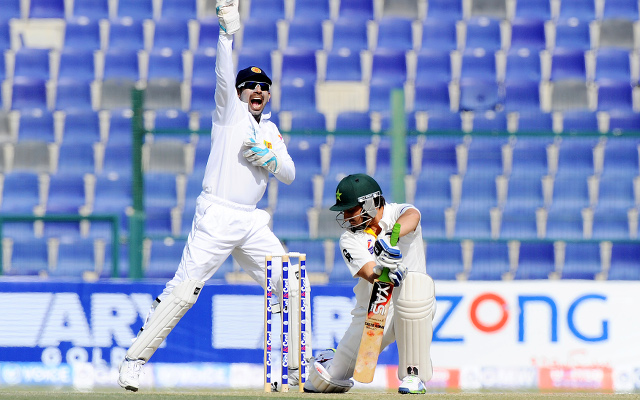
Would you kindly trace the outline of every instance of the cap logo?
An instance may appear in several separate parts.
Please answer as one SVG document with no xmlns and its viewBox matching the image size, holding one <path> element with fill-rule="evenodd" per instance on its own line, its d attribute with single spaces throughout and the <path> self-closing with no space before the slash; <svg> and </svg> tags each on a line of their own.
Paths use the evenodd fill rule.
<svg viewBox="0 0 640 400">
<path fill-rule="evenodd" d="M 337 191 L 336 192 L 336 198 L 339 202 L 341 200 L 341 196 L 342 194 L 339 190 Z"/>
<path fill-rule="evenodd" d="M 261 69 L 257 67 L 251 67 L 251 71 L 255 73 L 262 73 Z"/>
<path fill-rule="evenodd" d="M 380 196 L 380 191 L 375 191 L 377 192 L 372 193 L 362 196 L 357 199 L 358 202 L 364 202 L 366 199 L 373 198 Z"/>
</svg>

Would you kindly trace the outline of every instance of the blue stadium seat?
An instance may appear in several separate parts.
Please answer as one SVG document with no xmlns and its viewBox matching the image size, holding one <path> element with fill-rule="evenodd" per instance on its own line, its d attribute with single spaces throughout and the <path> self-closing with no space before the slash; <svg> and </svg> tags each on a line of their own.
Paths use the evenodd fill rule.
<svg viewBox="0 0 640 400">
<path fill-rule="evenodd" d="M 262 49 L 242 49 L 238 55 L 238 68 L 245 68 L 248 66 L 257 66 L 265 72 L 269 76 L 273 76 L 272 71 L 271 53 Z"/>
<path fill-rule="evenodd" d="M 94 251 L 94 240 L 91 238 L 79 238 L 71 242 L 62 242 L 59 244 L 58 251 L 57 265 L 55 269 L 50 269 L 51 276 L 60 277 L 68 277 L 81 278 L 84 271 L 96 271 L 96 261 Z"/>
<path fill-rule="evenodd" d="M 589 25 L 589 22 L 594 18 L 584 19 L 580 21 L 573 16 L 568 19 L 561 19 L 556 22 L 555 27 L 555 49 L 569 49 L 586 51 L 591 48 Z M 583 3 L 588 3 L 582 0 L 578 0 Z"/>
<path fill-rule="evenodd" d="M 553 121 L 551 113 L 547 113 L 539 111 L 527 111 L 518 113 L 518 126 L 517 133 L 545 133 L 552 132 Z"/>
<path fill-rule="evenodd" d="M 456 274 L 463 272 L 462 251 L 460 244 L 456 242 L 449 242 L 427 241 L 426 253 L 427 267 L 427 273 L 435 280 L 456 280 Z"/>
<path fill-rule="evenodd" d="M 126 50 L 140 50 L 144 48 L 144 42 L 143 27 L 141 21 L 134 21 L 130 19 L 117 19 L 109 21 L 109 26 L 108 42 L 107 45 L 109 49 L 116 49 L 121 51 Z"/>
<path fill-rule="evenodd" d="M 145 217 L 144 226 L 145 234 L 154 237 L 167 237 L 172 235 L 172 227 L 171 208 L 158 206 L 145 206 Z"/>
<path fill-rule="evenodd" d="M 131 143 L 114 141 L 114 142 L 109 141 L 105 147 L 104 160 L 102 175 L 106 177 L 111 177 L 115 176 L 119 179 L 128 179 L 131 177 L 132 151 Z"/>
<path fill-rule="evenodd" d="M 32 111 L 23 111 L 20 116 L 20 120 L 18 132 L 18 140 L 21 141 L 32 140 L 50 142 L 55 142 L 54 129 L 54 121 L 52 113 L 39 110 L 34 110 Z"/>
<path fill-rule="evenodd" d="M 371 84 L 385 83 L 400 86 L 406 81 L 407 75 L 407 71 L 406 56 L 404 51 L 390 50 L 378 50 L 373 53 L 371 77 Z"/>
<path fill-rule="evenodd" d="M 290 82 L 284 83 L 281 84 L 281 98 L 280 111 L 316 111 L 316 98 L 315 83 L 311 81 L 306 81 L 302 84 L 298 84 Z"/>
<path fill-rule="evenodd" d="M 596 69 L 595 70 L 595 81 L 609 80 L 631 82 L 630 55 L 629 51 L 625 49 L 611 48 L 600 48 L 595 54 Z"/>
<path fill-rule="evenodd" d="M 308 18 L 320 20 L 326 20 L 330 18 L 330 0 L 296 0 L 295 5 L 294 15 L 293 16 L 294 20 L 300 18 Z"/>
<path fill-rule="evenodd" d="M 159 110 L 155 112 L 154 125 L 154 129 L 159 130 L 189 130 L 190 118 L 189 114 L 183 111 L 171 109 Z M 187 135 L 176 133 L 177 134 L 169 133 L 155 135 L 154 139 L 156 142 L 166 140 L 190 142 L 191 138 Z"/>
<path fill-rule="evenodd" d="M 215 107 L 215 90 L 216 84 L 215 80 L 197 80 L 192 82 L 191 87 L 191 104 L 190 108 L 193 110 L 206 111 L 212 111 Z"/>
<path fill-rule="evenodd" d="M 550 207 L 548 213 L 546 231 L 546 238 L 557 240 L 579 240 L 584 238 L 583 231 L 583 221 L 581 211 L 580 209 L 561 209 Z"/>
<path fill-rule="evenodd" d="M 125 278 L 129 276 L 129 248 L 128 243 L 120 243 L 115 245 L 119 246 L 118 270 L 117 277 Z M 109 242 L 106 244 L 104 265 L 101 272 L 101 278 L 111 278 L 114 266 L 112 255 L 112 248 L 113 244 Z"/>
<path fill-rule="evenodd" d="M 322 273 L 326 272 L 324 243 L 320 240 L 291 240 L 286 242 L 287 251 L 295 251 L 304 252 L 306 255 L 306 268 L 307 272 Z M 298 263 L 297 258 L 292 261 Z"/>
<path fill-rule="evenodd" d="M 455 50 L 458 46 L 456 32 L 456 21 L 454 20 L 435 18 L 428 18 L 422 22 L 421 50 L 435 50 L 450 51 Z"/>
<path fill-rule="evenodd" d="M 33 213 L 34 207 L 40 204 L 39 191 L 39 182 L 37 174 L 29 172 L 12 172 L 4 176 L 2 200 L 0 209 L 4 214 L 13 213 L 24 213 L 29 214 Z"/>
<path fill-rule="evenodd" d="M 594 162 L 593 149 L 596 143 L 591 139 L 576 139 L 563 141 L 559 146 L 558 167 L 557 176 L 574 177 L 585 178 L 590 175 L 594 174 Z"/>
<path fill-rule="evenodd" d="M 152 240 L 151 245 L 149 259 L 149 264 L 144 272 L 145 277 L 150 278 L 172 278 L 176 271 L 180 262 L 186 242 L 186 240 L 165 241 L 161 240 Z"/>
<path fill-rule="evenodd" d="M 458 207 L 458 211 L 477 211 L 483 214 L 483 218 L 485 217 L 484 212 L 488 220 L 489 214 L 488 210 L 492 207 L 497 206 L 497 195 L 496 190 L 495 175 L 484 175 L 477 173 L 470 176 L 466 176 L 462 183 L 462 191 Z"/>
<path fill-rule="evenodd" d="M 544 20 L 527 17 L 523 18 L 516 18 L 511 21 L 511 35 L 510 50 L 516 50 L 524 48 L 529 49 L 535 52 L 545 49 L 546 45 L 546 38 L 545 33 Z M 547 5 L 550 2 L 546 1 Z"/>
<path fill-rule="evenodd" d="M 508 272 L 510 268 L 509 261 L 508 246 L 505 242 L 488 243 L 474 242 L 472 266 L 468 276 L 468 280 L 501 280 L 504 273 Z"/>
<path fill-rule="evenodd" d="M 521 111 L 530 112 L 540 111 L 540 91 L 539 82 L 530 80 L 510 80 L 505 82 L 504 89 L 505 95 L 505 112 Z"/>
<path fill-rule="evenodd" d="M 15 52 L 14 78 L 22 77 L 26 78 L 46 80 L 50 79 L 49 54 L 49 49 L 21 48 Z"/>
<path fill-rule="evenodd" d="M 455 112 L 440 112 L 436 113 L 429 113 L 428 118 L 428 124 L 427 131 L 440 132 L 460 132 L 462 129 L 462 123 L 461 118 L 459 113 Z"/>
<path fill-rule="evenodd" d="M 409 51 L 414 49 L 413 41 L 412 20 L 407 18 L 393 17 L 387 17 L 379 20 L 378 25 L 377 50 L 384 49 Z"/>
<path fill-rule="evenodd" d="M 339 132 L 342 131 L 371 131 L 371 118 L 368 112 L 347 111 L 345 112 L 341 112 L 337 115 L 336 119 L 336 123 L 335 130 Z"/>
<path fill-rule="evenodd" d="M 109 18 L 109 13 L 108 0 L 74 0 L 73 5 L 73 17 L 76 18 L 85 17 L 92 20 L 106 19 Z"/>
<path fill-rule="evenodd" d="M 272 50 L 276 50 L 278 47 L 278 36 L 276 24 L 266 24 L 263 18 L 259 18 L 257 19 L 251 19 L 243 22 L 243 35 L 242 48 L 247 49 Z"/>
<path fill-rule="evenodd" d="M 192 1 L 176 0 L 162 0 L 162 6 L 160 12 L 162 18 L 171 18 L 180 19 L 185 21 L 190 20 L 195 20 L 197 17 L 197 11 L 196 2 Z"/>
<path fill-rule="evenodd" d="M 174 17 L 166 17 L 155 21 L 155 26 L 153 38 L 153 49 L 157 49 L 170 48 L 179 53 L 184 49 L 189 49 L 189 40 L 188 21 Z"/>
<path fill-rule="evenodd" d="M 10 48 L 11 44 L 10 29 L 9 20 L 1 19 L 0 22 L 0 49 L 5 50 Z M 0 74 L 4 74 L 4 59 L 0 64 L 0 70 L 1 68 Z M 4 75 L 0 75 L 0 79 L 4 80 Z"/>
<path fill-rule="evenodd" d="M 445 220 L 444 209 L 431 208 L 421 208 L 416 206 L 419 210 L 421 214 L 422 233 L 424 238 L 440 238 L 445 237 L 446 232 L 445 229 Z"/>
<path fill-rule="evenodd" d="M 304 239 L 309 238 L 309 229 L 306 211 L 302 212 L 303 211 L 292 212 L 286 211 L 288 212 L 276 212 L 273 216 L 272 220 L 273 224 L 273 232 L 277 237 L 287 239 Z"/>
<path fill-rule="evenodd" d="M 131 125 L 131 119 L 133 114 L 131 110 L 116 110 L 111 112 L 109 119 L 109 123 L 108 144 L 128 144 L 130 147 L 132 142 Z"/>
<path fill-rule="evenodd" d="M 80 142 L 66 141 L 60 145 L 57 173 L 76 176 L 82 176 L 86 174 L 95 172 L 95 162 L 93 144 Z"/>
<path fill-rule="evenodd" d="M 606 173 L 600 176 L 599 185 L 597 209 L 608 210 L 619 210 L 626 211 L 635 206 L 635 199 L 633 183 L 631 176 L 617 175 Z"/>
<path fill-rule="evenodd" d="M 468 145 L 467 161 L 466 172 L 467 176 L 477 176 L 490 177 L 494 178 L 503 173 L 502 156 L 502 147 L 507 141 L 503 139 L 490 137 L 475 137 Z M 475 121 L 474 123 L 474 131 L 475 130 Z"/>
<path fill-rule="evenodd" d="M 184 79 L 184 73 L 183 58 L 181 52 L 182 51 L 166 49 L 150 51 L 149 55 L 148 66 L 148 80 L 161 79 L 169 79 L 180 82 Z"/>
<path fill-rule="evenodd" d="M 460 20 L 463 18 L 462 1 L 440 0 L 430 0 L 428 5 L 428 9 L 427 20 Z"/>
<path fill-rule="evenodd" d="M 96 176 L 95 193 L 95 198 L 93 208 L 93 213 L 122 213 L 127 207 L 132 205 L 132 186 L 130 180 L 122 177 L 115 179 L 110 179 L 110 177 L 102 175 Z"/>
<path fill-rule="evenodd" d="M 29 18 L 65 18 L 65 13 L 64 8 L 65 4 L 64 0 L 30 0 L 29 5 Z"/>
<path fill-rule="evenodd" d="M 285 18 L 284 0 L 263 0 L 251 3 L 251 7 L 249 11 L 249 18 L 254 19 L 265 21 L 273 21 Z"/>
<path fill-rule="evenodd" d="M 340 2 L 339 14 L 339 18 L 343 19 L 352 20 L 372 20 L 374 16 L 373 2 L 369 0 L 353 0 L 349 1 Z"/>
<path fill-rule="evenodd" d="M 13 18 L 21 18 L 21 0 L 5 0 L 2 2 L 3 18 L 1 19 L 8 21 Z"/>
<path fill-rule="evenodd" d="M 434 111 L 445 112 L 450 110 L 451 106 L 449 87 L 449 83 L 446 81 L 427 82 L 422 80 L 415 83 L 415 88 L 414 111 Z M 432 75 L 425 74 L 426 78 Z"/>
<path fill-rule="evenodd" d="M 597 107 L 599 111 L 612 111 L 610 110 L 631 111 L 633 108 L 633 86 L 627 81 L 617 81 L 603 80 L 598 82 L 598 103 Z"/>
<path fill-rule="evenodd" d="M 494 112 L 492 111 L 488 111 L 484 113 L 474 113 L 472 123 L 473 123 L 472 130 L 474 132 L 485 132 L 502 133 L 507 131 L 507 119 L 505 111 Z"/>
<path fill-rule="evenodd" d="M 296 174 L 297 178 L 306 179 L 321 173 L 321 165 L 319 145 L 309 140 L 307 135 L 293 135 L 290 140 L 287 146 L 287 150 L 294 161 L 296 166 Z M 278 189 L 283 188 L 284 184 L 281 184 Z"/>
<path fill-rule="evenodd" d="M 521 0 L 516 3 L 515 12 L 515 18 L 533 18 L 541 20 L 547 20 L 551 19 L 551 6 L 549 0 Z"/>
<path fill-rule="evenodd" d="M 608 273 L 608 280 L 640 280 L 640 268 L 638 265 L 638 259 L 640 259 L 640 246 L 636 243 L 616 243 L 612 246 L 610 266 Z"/>
<path fill-rule="evenodd" d="M 500 238 L 515 240 L 513 239 L 526 240 L 537 239 L 537 232 L 536 213 L 534 208 L 524 209 L 512 207 L 508 201 L 507 204 L 502 212 L 502 216 L 500 234 Z"/>
<path fill-rule="evenodd" d="M 312 50 L 322 50 L 324 47 L 323 37 L 322 20 L 314 19 L 306 19 L 298 18 L 289 22 L 287 48 L 292 48 Z"/>
<path fill-rule="evenodd" d="M 47 202 L 47 212 L 54 213 L 78 213 L 80 208 L 86 204 L 85 195 L 85 185 L 83 176 L 73 175 L 68 175 L 59 173 L 50 175 L 49 192 Z"/>
<path fill-rule="evenodd" d="M 131 19 L 139 21 L 145 19 L 153 19 L 153 4 L 152 0 L 138 0 L 134 1 L 119 1 L 117 8 L 117 18 L 123 18 L 127 17 Z"/>
<path fill-rule="evenodd" d="M 478 111 L 495 110 L 502 107 L 503 99 L 498 86 L 494 79 L 475 79 L 469 78 L 460 81 L 460 111 Z"/>
<path fill-rule="evenodd" d="M 539 178 L 546 174 L 548 170 L 547 159 L 547 147 L 551 142 L 551 138 L 518 138 L 513 147 L 513 157 L 511 171 L 511 177 L 520 176 L 527 176 Z"/>
<path fill-rule="evenodd" d="M 552 204 L 552 208 L 557 211 L 566 210 L 580 211 L 584 208 L 589 206 L 588 186 L 586 177 L 570 176 L 555 177 Z"/>
<path fill-rule="evenodd" d="M 201 52 L 209 49 L 214 52 L 217 48 L 217 44 L 220 30 L 219 25 L 217 18 L 208 18 L 199 20 L 198 52 Z"/>
<path fill-rule="evenodd" d="M 196 80 L 216 81 L 215 66 L 216 56 L 215 51 L 207 51 L 205 52 L 197 52 L 193 54 L 193 58 L 192 79 Z"/>
<path fill-rule="evenodd" d="M 626 209 L 607 209 L 607 210 L 596 208 L 593 214 L 592 239 L 597 240 L 628 240 L 633 238 L 630 236 L 629 221 L 627 211 Z"/>
<path fill-rule="evenodd" d="M 491 238 L 490 213 L 489 208 L 483 210 L 475 209 L 458 210 L 456 214 L 455 227 L 455 238 L 462 239 L 487 239 Z"/>
<path fill-rule="evenodd" d="M 613 0 L 611 1 L 605 1 L 603 9 L 603 19 L 629 19 L 635 21 L 637 21 L 639 17 L 639 13 L 638 2 L 631 0 Z"/>
<path fill-rule="evenodd" d="M 11 275 L 38 275 L 39 273 L 48 271 L 48 247 L 46 241 L 41 239 L 33 239 L 21 238 L 23 239 L 13 241 L 11 263 L 11 269 L 3 271 L 4 274 Z"/>
<path fill-rule="evenodd" d="M 470 78 L 492 80 L 496 80 L 496 59 L 493 51 L 486 51 L 481 48 L 470 48 L 462 52 L 460 78 L 462 80 Z"/>
<path fill-rule="evenodd" d="M 326 131 L 326 119 L 323 113 L 313 110 L 296 110 L 291 112 L 291 131 Z"/>
<path fill-rule="evenodd" d="M 67 20 L 65 25 L 64 44 L 65 49 L 66 48 L 88 50 L 96 50 L 100 48 L 100 29 L 98 20 L 92 20 L 85 18 L 79 18 L 72 20 Z"/>
<path fill-rule="evenodd" d="M 531 175 L 520 175 L 518 176 L 513 176 L 509 179 L 508 186 L 508 193 L 505 207 L 513 210 L 525 210 L 534 211 L 539 207 L 544 206 L 542 187 L 541 176 Z"/>
<path fill-rule="evenodd" d="M 305 50 L 287 49 L 282 51 L 282 65 L 281 82 L 283 85 L 292 83 L 301 82 L 312 84 L 314 84 L 317 78 L 316 56 L 314 51 L 310 50 Z"/>
<path fill-rule="evenodd" d="M 139 63 L 137 51 L 128 49 L 114 49 L 112 48 L 104 53 L 104 65 L 103 80 L 112 79 L 125 79 L 133 81 L 137 81 L 139 78 Z"/>
<path fill-rule="evenodd" d="M 91 83 L 84 80 L 77 80 L 69 78 L 58 79 L 56 86 L 56 98 L 54 108 L 58 110 L 92 110 Z"/>
<path fill-rule="evenodd" d="M 557 48 L 552 52 L 551 69 L 550 80 L 554 81 L 571 79 L 580 80 L 586 80 L 586 71 L 584 51 L 580 49 L 572 48 Z"/>
<path fill-rule="evenodd" d="M 565 250 L 565 261 L 562 270 L 562 279 L 586 279 L 591 280 L 595 279 L 595 275 L 602 270 L 600 254 L 600 244 L 591 242 L 593 243 L 567 243 Z"/>
<path fill-rule="evenodd" d="M 449 176 L 457 173 L 456 145 L 461 143 L 461 137 L 435 136 L 431 136 L 424 142 L 422 156 L 422 171 L 421 175 L 432 176 L 439 176 L 444 177 L 448 180 Z"/>
<path fill-rule="evenodd" d="M 582 21 L 589 21 L 595 19 L 595 3 L 590 0 L 587 1 L 583 0 L 563 0 L 560 6 L 559 14 L 559 18 L 564 19 L 575 18 Z"/>
<path fill-rule="evenodd" d="M 501 48 L 501 44 L 500 21 L 496 19 L 492 19 L 484 17 L 477 18 L 472 18 L 466 21 L 465 49 L 483 48 L 488 52 L 495 52 Z"/>
<path fill-rule="evenodd" d="M 639 140 L 632 138 L 618 138 L 614 140 L 607 141 L 604 153 L 604 161 L 602 175 L 601 179 L 609 176 L 618 177 L 623 177 L 629 180 L 638 175 L 638 148 Z"/>
<path fill-rule="evenodd" d="M 94 53 L 91 49 L 68 48 L 64 48 L 60 53 L 60 61 L 58 73 L 58 79 L 62 79 L 66 78 L 76 80 L 83 80 L 89 82 L 95 80 L 95 74 Z"/>
<path fill-rule="evenodd" d="M 609 132 L 616 134 L 626 132 L 636 132 L 640 130 L 640 113 L 624 111 L 622 110 L 613 110 L 609 112 Z"/>
<path fill-rule="evenodd" d="M 391 108 L 391 92 L 395 89 L 402 89 L 404 84 L 397 82 L 397 83 L 385 81 L 378 78 L 375 82 L 372 81 L 369 86 L 369 110 L 379 112 L 388 112 Z"/>
<path fill-rule="evenodd" d="M 170 209 L 178 205 L 178 199 L 176 179 L 176 175 L 171 173 L 149 172 L 145 172 L 144 178 L 145 207 Z"/>
<path fill-rule="evenodd" d="M 581 133 L 589 133 L 598 132 L 598 120 L 596 112 L 577 110 L 579 111 L 566 111 L 562 113 L 563 128 L 563 132 L 572 134 Z"/>
<path fill-rule="evenodd" d="M 506 58 L 505 81 L 520 80 L 528 80 L 538 82 L 541 78 L 541 63 L 539 53 L 540 52 L 522 48 L 517 50 L 511 50 L 506 53 Z"/>
<path fill-rule="evenodd" d="M 349 50 L 355 52 L 359 52 L 368 48 L 367 26 L 367 20 L 356 20 L 341 18 L 334 22 L 333 28 L 332 49 L 332 53 Z"/>
<path fill-rule="evenodd" d="M 358 52 L 344 51 L 342 52 L 327 54 L 327 64 L 325 80 L 330 81 L 362 81 L 362 70 L 360 54 Z"/>
<path fill-rule="evenodd" d="M 452 72 L 451 69 L 451 59 L 449 50 L 427 49 L 423 48 L 421 51 L 417 53 L 416 68 L 416 84 L 421 83 L 430 83 L 443 81 L 448 83 L 451 79 Z"/>
<path fill-rule="evenodd" d="M 520 280 L 543 279 L 548 279 L 550 273 L 555 270 L 555 256 L 553 243 L 548 242 L 544 243 L 526 242 L 522 242 L 519 248 L 518 267 L 516 271 L 515 278 Z"/>
<path fill-rule="evenodd" d="M 416 188 L 414 205 L 423 212 L 430 214 L 436 213 L 438 217 L 443 217 L 444 210 L 452 205 L 449 175 L 443 174 L 439 175 L 433 174 L 422 174 L 416 182 Z M 429 225 L 424 222 L 423 225 Z"/>
<path fill-rule="evenodd" d="M 307 210 L 313 206 L 313 184 L 311 175 L 305 175 L 307 176 L 296 177 L 296 182 L 289 185 L 282 183 L 278 183 L 278 195 L 276 208 L 275 210 L 276 214 L 282 213 L 281 214 L 286 215 L 289 213 L 300 216 L 301 214 L 306 221 Z M 305 234 L 305 237 L 308 233 L 308 230 Z"/>
</svg>

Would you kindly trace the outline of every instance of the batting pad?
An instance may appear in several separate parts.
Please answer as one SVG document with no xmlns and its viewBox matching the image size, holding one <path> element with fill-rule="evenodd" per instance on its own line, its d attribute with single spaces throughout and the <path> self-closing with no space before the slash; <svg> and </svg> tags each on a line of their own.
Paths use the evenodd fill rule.
<svg viewBox="0 0 640 400">
<path fill-rule="evenodd" d="M 432 321 L 435 308 L 435 300 L 434 283 L 431 277 L 425 274 L 416 272 L 409 272 L 402 283 L 400 293 L 395 303 L 395 328 L 399 359 L 398 372 L 398 378 L 402 380 L 406 376 L 410 374 L 417 375 L 424 383 L 432 378 L 432 366 L 430 356 L 430 347 L 432 340 Z"/>
<path fill-rule="evenodd" d="M 127 352 L 127 358 L 135 360 L 141 360 L 148 361 L 157 349 L 180 320 L 192 306 L 196 301 L 204 285 L 204 282 L 195 280 L 188 280 L 178 284 L 173 290 L 158 306 L 145 327 L 141 332 Z"/>
</svg>

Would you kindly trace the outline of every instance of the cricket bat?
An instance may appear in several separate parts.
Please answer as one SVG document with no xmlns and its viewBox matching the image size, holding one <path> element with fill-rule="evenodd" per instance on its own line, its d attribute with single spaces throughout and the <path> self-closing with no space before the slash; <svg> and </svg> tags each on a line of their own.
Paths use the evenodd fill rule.
<svg viewBox="0 0 640 400">
<path fill-rule="evenodd" d="M 363 383 L 368 383 L 372 382 L 380 351 L 388 309 L 390 304 L 394 287 L 388 276 L 389 268 L 384 268 L 382 274 L 374 281 L 368 308 L 368 314 L 364 324 L 363 332 L 355 366 L 353 378 L 357 381 Z M 394 247 L 399 239 L 400 225 L 396 223 L 393 228 L 390 243 Z"/>
</svg>

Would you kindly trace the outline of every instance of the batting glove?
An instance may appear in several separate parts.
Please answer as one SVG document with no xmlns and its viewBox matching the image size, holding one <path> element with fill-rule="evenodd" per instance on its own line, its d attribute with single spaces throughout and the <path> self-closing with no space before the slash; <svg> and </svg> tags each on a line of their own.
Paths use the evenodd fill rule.
<svg viewBox="0 0 640 400">
<path fill-rule="evenodd" d="M 227 34 L 233 34 L 237 32 L 240 28 L 240 17 L 238 9 L 238 0 L 217 0 L 216 9 L 216 13 L 218 17 L 220 29 Z"/>
<path fill-rule="evenodd" d="M 376 242 L 374 246 L 374 251 L 376 255 L 378 264 L 380 264 L 383 268 L 386 267 L 391 270 L 398 264 L 402 262 L 403 256 L 400 250 L 397 246 L 392 246 L 389 242 L 389 238 L 385 237 L 380 237 Z"/>
<path fill-rule="evenodd" d="M 406 275 L 407 269 L 403 263 L 398 263 L 390 267 L 385 267 L 389 269 L 388 275 L 389 279 L 394 286 L 398 287 L 404 279 Z M 382 274 L 384 267 L 380 265 L 374 265 L 373 272 L 378 275 Z"/>
<path fill-rule="evenodd" d="M 277 174 L 280 170 L 281 166 L 277 155 L 272 150 L 262 146 L 260 146 L 252 138 L 244 142 L 244 146 L 251 147 L 243 152 L 243 156 L 253 165 L 262 167 L 274 174 Z"/>
</svg>

